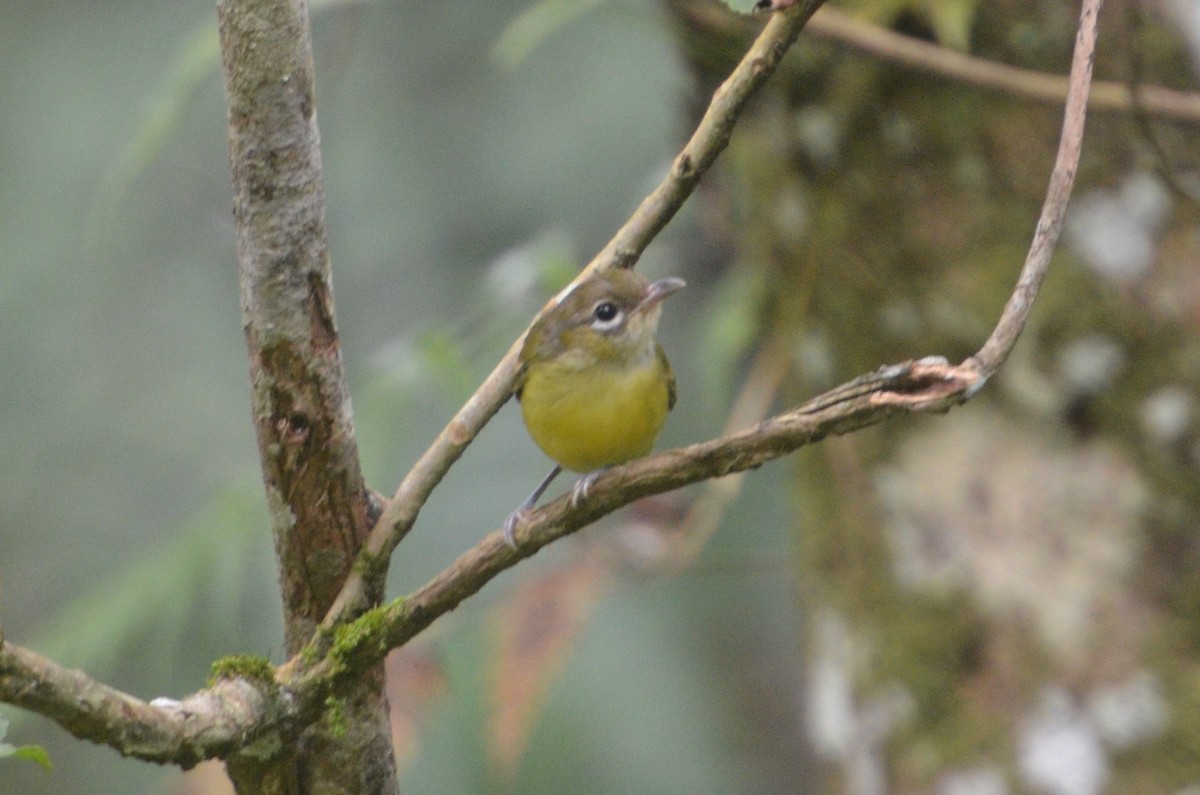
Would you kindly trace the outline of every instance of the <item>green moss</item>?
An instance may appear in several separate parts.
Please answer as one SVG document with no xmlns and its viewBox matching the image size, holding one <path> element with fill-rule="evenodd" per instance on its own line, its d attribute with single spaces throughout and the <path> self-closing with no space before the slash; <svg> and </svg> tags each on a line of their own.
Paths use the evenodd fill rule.
<svg viewBox="0 0 1200 795">
<path fill-rule="evenodd" d="M 346 700 L 332 695 L 326 698 L 325 705 L 324 720 L 330 736 L 340 739 L 346 736 L 348 729 L 346 713 Z"/>
<path fill-rule="evenodd" d="M 209 687 L 219 680 L 241 678 L 257 685 L 263 685 L 273 689 L 278 686 L 274 676 L 274 668 L 266 657 L 254 655 L 231 655 L 217 659 L 213 662 L 210 668 Z"/>
<path fill-rule="evenodd" d="M 329 633 L 325 630 L 319 628 L 318 633 L 318 637 L 308 643 L 300 650 L 299 655 L 302 662 L 306 667 L 310 667 L 316 663 L 321 658 L 323 649 L 328 648 L 328 637 Z"/>
<path fill-rule="evenodd" d="M 367 611 L 353 621 L 336 627 L 333 633 L 333 642 L 329 652 L 329 658 L 339 668 L 347 667 L 355 655 L 373 646 L 381 655 L 387 652 L 387 631 L 390 623 L 389 617 L 403 602 L 402 598 Z"/>
</svg>

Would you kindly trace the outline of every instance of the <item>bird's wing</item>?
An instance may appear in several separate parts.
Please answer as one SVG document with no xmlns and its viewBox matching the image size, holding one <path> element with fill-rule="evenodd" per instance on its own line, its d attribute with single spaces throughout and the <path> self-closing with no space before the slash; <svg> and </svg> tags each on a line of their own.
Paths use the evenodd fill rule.
<svg viewBox="0 0 1200 795">
<path fill-rule="evenodd" d="M 656 343 L 658 360 L 659 359 L 666 371 L 667 377 L 668 401 L 668 410 L 672 410 L 676 403 L 677 395 L 676 381 L 671 366 L 661 345 Z"/>
</svg>

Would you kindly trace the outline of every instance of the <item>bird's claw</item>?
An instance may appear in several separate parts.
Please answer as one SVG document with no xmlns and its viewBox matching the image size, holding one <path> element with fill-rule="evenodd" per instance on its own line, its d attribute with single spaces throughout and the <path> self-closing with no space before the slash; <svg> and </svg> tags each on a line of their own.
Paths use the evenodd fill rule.
<svg viewBox="0 0 1200 795">
<path fill-rule="evenodd" d="M 527 517 L 528 511 L 527 507 L 521 506 L 510 513 L 505 520 L 503 524 L 503 534 L 505 542 L 511 549 L 516 550 L 517 546 L 514 535 L 517 524 L 522 521 Z"/>
<path fill-rule="evenodd" d="M 599 469 L 585 475 L 578 480 L 572 490 L 570 500 L 570 506 L 575 509 L 582 500 L 587 498 L 590 488 L 600 476 L 604 473 L 605 469 Z"/>
</svg>

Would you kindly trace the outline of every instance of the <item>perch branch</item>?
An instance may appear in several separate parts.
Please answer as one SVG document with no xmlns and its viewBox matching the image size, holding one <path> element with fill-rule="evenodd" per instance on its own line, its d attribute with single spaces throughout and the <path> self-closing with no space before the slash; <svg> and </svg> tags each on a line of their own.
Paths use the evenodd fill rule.
<svg viewBox="0 0 1200 795">
<path fill-rule="evenodd" d="M 730 76 L 715 92 L 706 113 L 659 185 L 647 196 L 625 224 L 583 270 L 573 284 L 597 271 L 618 267 L 632 267 L 655 236 L 668 223 L 727 144 L 737 120 L 747 101 L 772 73 L 809 18 L 824 0 L 807 0 L 786 12 L 773 16 Z M 412 526 L 429 495 L 472 440 L 510 397 L 523 337 L 517 340 L 491 373 L 402 480 L 367 539 L 360 560 L 322 624 L 326 629 L 371 605 L 369 595 L 376 591 L 386 574 L 389 556 Z"/>
<path fill-rule="evenodd" d="M 698 444 L 668 451 L 609 469 L 596 480 L 587 498 L 574 505 L 567 494 L 533 511 L 516 530 L 517 549 L 509 547 L 500 530 L 490 533 L 421 588 L 389 603 L 345 626 L 338 635 L 355 639 L 308 668 L 303 661 L 309 654 L 304 652 L 279 670 L 279 680 L 298 693 L 320 692 L 315 685 L 367 666 L 407 641 L 476 592 L 498 574 L 547 545 L 640 498 L 705 480 L 753 469 L 831 434 L 842 434 L 877 423 L 898 413 L 943 410 L 963 401 L 977 383 L 969 373 L 936 357 L 882 368 L 750 428 Z"/>
</svg>

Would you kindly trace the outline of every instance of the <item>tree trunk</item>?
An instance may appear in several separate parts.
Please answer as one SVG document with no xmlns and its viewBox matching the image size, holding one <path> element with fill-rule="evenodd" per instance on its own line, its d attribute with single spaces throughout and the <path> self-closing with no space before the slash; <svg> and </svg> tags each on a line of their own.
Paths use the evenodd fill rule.
<svg viewBox="0 0 1200 795">
<path fill-rule="evenodd" d="M 333 602 L 371 525 L 369 493 L 362 479 L 335 322 L 325 216 L 307 3 L 302 0 L 223 0 L 218 5 L 223 63 L 229 106 L 230 145 L 244 327 L 250 356 L 253 411 L 279 567 L 288 655 L 297 654 Z M 329 705 L 324 718 L 308 730 L 297 746 L 262 755 L 260 749 L 248 749 L 229 760 L 228 768 L 240 793 L 389 793 L 397 790 L 381 664 L 357 684 L 355 691 Z"/>
<path fill-rule="evenodd" d="M 1028 329 L 1006 367 L 970 407 L 941 418 L 894 422 L 821 444 L 818 455 L 798 456 L 795 481 L 801 598 L 807 619 L 808 744 L 824 762 L 811 792 L 1173 792 L 1199 781 L 1196 580 L 1200 515 L 1195 395 L 1200 393 L 1200 326 L 1196 319 L 1194 211 L 1172 213 L 1169 188 L 1135 157 L 1143 147 L 1123 117 L 1092 113 L 1067 233 Z M 732 269 L 759 269 L 762 328 L 795 339 L 791 403 L 882 363 L 937 353 L 957 361 L 981 345 L 1011 289 L 1044 194 L 1062 117 L 1061 107 L 910 71 L 819 40 L 822 10 L 733 139 L 709 200 L 736 251 Z M 1032 1 L 974 5 L 973 53 L 989 60 L 1065 75 L 1075 19 Z M 703 97 L 758 22 L 700 0 L 666 0 Z M 1121 47 L 1150 42 L 1122 31 L 1121 5 L 1110 4 L 1102 21 L 1097 77 L 1122 80 L 1131 61 L 1180 67 L 1188 60 L 1149 50 L 1131 55 Z M 1117 212 L 1086 232 L 1134 220 L 1105 246 L 1090 248 L 1081 224 L 1101 201 Z M 1195 144 L 1156 125 L 1165 164 L 1196 161 Z M 1150 253 L 1141 261 L 1120 258 L 1131 236 L 1145 232 Z M 1194 82 L 1188 74 L 1168 72 L 1139 78 L 1166 85 Z M 919 13 L 899 19 L 905 30 L 932 36 Z M 1017 36 L 1016 29 L 1038 30 L 1037 43 Z"/>
</svg>

